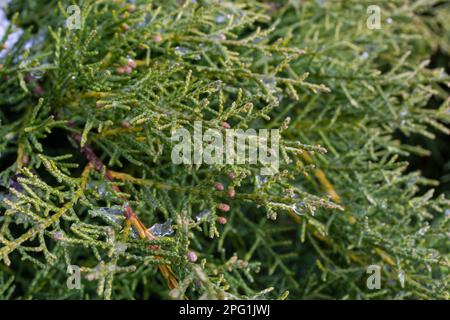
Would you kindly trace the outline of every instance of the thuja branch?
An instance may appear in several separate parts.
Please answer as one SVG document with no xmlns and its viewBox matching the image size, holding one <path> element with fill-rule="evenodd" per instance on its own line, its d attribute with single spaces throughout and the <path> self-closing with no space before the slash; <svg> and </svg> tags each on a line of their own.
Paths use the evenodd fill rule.
<svg viewBox="0 0 450 320">
<path fill-rule="evenodd" d="M 353 1 L 350 11 L 346 1 L 177 1 L 57 1 L 39 7 L 26 0 L 10 0 L 4 17 L 11 22 L 0 42 L 0 192 L 0 258 L 10 265 L 1 269 L 15 277 L 7 281 L 0 270 L 0 298 L 85 298 L 146 299 L 155 297 L 190 298 L 278 298 L 277 293 L 289 290 L 291 298 L 416 299 L 448 298 L 448 238 L 450 201 L 427 190 L 438 183 L 406 169 L 409 154 L 431 155 L 415 136 L 424 136 L 433 150 L 445 150 L 440 137 L 448 135 L 450 118 L 447 74 L 437 56 L 447 55 L 450 6 L 437 1 L 380 1 L 382 32 L 366 28 L 368 2 Z M 199 120 L 205 129 L 280 129 L 280 172 L 272 176 L 258 176 L 258 165 L 247 164 L 183 166 L 174 164 L 166 151 L 174 145 L 169 134 L 182 127 L 189 129 Z M 83 290 L 66 289 L 66 265 L 79 265 L 87 281 L 97 279 L 97 292 L 90 282 L 83 282 Z M 72 135 L 88 162 L 80 178 L 71 172 L 85 162 L 57 136 L 65 130 Z M 366 286 L 368 265 L 379 265 L 383 276 L 382 290 L 370 291 Z M 81 29 L 69 29 L 64 25 L 69 5 L 80 5 Z M 435 48 L 432 64 L 426 62 Z M 161 285 L 152 276 L 167 282 Z"/>
<path fill-rule="evenodd" d="M 184 186 L 157 181 L 149 179 L 136 178 L 128 174 L 113 171 L 109 171 L 112 177 L 120 180 L 129 182 L 137 185 L 148 186 L 163 190 L 173 191 L 183 193 L 187 193 L 199 196 L 214 196 L 218 198 L 222 198 L 226 197 L 229 198 L 226 191 L 217 191 L 200 187 Z M 290 197 L 292 196 L 280 196 L 262 193 L 242 193 L 238 192 L 231 198 L 237 201 L 242 200 L 261 204 L 271 202 L 290 204 L 295 204 L 300 200 Z M 317 202 L 329 208 L 344 210 L 340 205 L 318 198 Z"/>
<path fill-rule="evenodd" d="M 126 220 L 125 226 L 131 226 L 135 228 L 138 234 L 141 239 L 154 240 L 155 236 L 147 229 L 133 210 L 130 205 L 126 204 L 124 207 L 123 214 Z M 105 174 L 104 175 L 106 179 L 112 182 L 114 177 L 95 153 L 89 144 L 85 144 L 81 149 L 82 152 L 88 160 L 90 165 L 98 171 Z M 160 264 L 158 267 L 161 273 L 166 280 L 170 289 L 174 289 L 179 285 L 175 275 L 169 265 Z M 74 133 L 72 136 L 76 142 L 81 143 L 82 135 Z M 121 192 L 120 188 L 116 185 L 112 185 L 113 190 L 120 194 Z M 148 249 L 156 249 L 150 247 Z M 158 259 L 161 257 L 155 257 Z"/>
<path fill-rule="evenodd" d="M 60 219 L 67 211 L 72 209 L 77 202 L 82 198 L 85 190 L 90 172 L 92 168 L 91 164 L 88 164 L 84 169 L 82 174 L 79 180 L 80 182 L 78 189 L 74 192 L 73 198 L 62 207 L 53 215 L 42 222 L 35 226 L 30 229 L 25 233 L 18 238 L 11 241 L 1 241 L 6 245 L 0 249 L 0 259 L 4 260 L 7 265 L 11 264 L 9 258 L 8 260 L 8 255 L 17 248 L 21 246 L 25 242 L 33 238 L 40 233 L 41 233 Z"/>
</svg>

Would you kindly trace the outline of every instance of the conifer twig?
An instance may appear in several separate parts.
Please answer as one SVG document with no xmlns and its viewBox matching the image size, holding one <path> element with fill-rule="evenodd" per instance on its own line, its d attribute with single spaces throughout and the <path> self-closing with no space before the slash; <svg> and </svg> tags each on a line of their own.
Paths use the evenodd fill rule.
<svg viewBox="0 0 450 320">
<path fill-rule="evenodd" d="M 79 187 L 70 201 L 69 201 L 62 207 L 52 216 L 48 218 L 44 221 L 30 229 L 25 233 L 18 238 L 13 241 L 7 242 L 5 246 L 0 249 L 0 259 L 3 259 L 8 266 L 10 262 L 7 256 L 13 251 L 26 241 L 32 238 L 56 222 L 69 210 L 74 206 L 83 195 L 84 191 L 86 187 L 89 174 L 92 168 L 91 162 L 84 169 L 81 178 L 81 182 Z"/>
<path fill-rule="evenodd" d="M 156 238 L 144 225 L 137 215 L 127 203 L 124 207 L 123 214 L 128 223 L 135 228 L 140 238 L 143 239 L 153 240 Z M 81 149 L 81 151 L 89 162 L 92 167 L 99 172 L 104 172 L 105 178 L 112 182 L 114 178 L 110 171 L 106 167 L 95 153 L 91 146 L 86 143 Z M 174 289 L 179 285 L 175 275 L 169 265 L 160 264 L 158 267 L 163 276 L 166 280 L 169 288 Z M 80 133 L 73 133 L 72 137 L 79 145 L 82 137 Z M 120 188 L 116 185 L 112 185 L 112 189 L 116 192 L 121 193 Z M 156 249 L 156 247 L 151 246 L 150 249 Z M 162 258 L 157 256 L 156 258 Z"/>
</svg>

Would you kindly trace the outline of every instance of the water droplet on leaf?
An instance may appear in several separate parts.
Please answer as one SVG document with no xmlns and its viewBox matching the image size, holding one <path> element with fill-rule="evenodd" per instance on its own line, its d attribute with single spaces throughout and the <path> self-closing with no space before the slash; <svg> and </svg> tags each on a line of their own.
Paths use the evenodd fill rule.
<svg viewBox="0 0 450 320">
<path fill-rule="evenodd" d="M 257 175 L 256 178 L 256 184 L 257 188 L 261 188 L 267 181 L 267 177 L 265 176 Z"/>
<path fill-rule="evenodd" d="M 191 52 L 190 49 L 189 49 L 185 47 L 177 46 L 176 48 L 175 46 L 175 51 L 178 55 L 183 56 L 190 53 Z"/>
<path fill-rule="evenodd" d="M 224 15 L 218 15 L 217 17 L 216 15 L 215 21 L 216 23 L 221 24 L 225 23 L 228 19 L 228 17 Z"/>
<path fill-rule="evenodd" d="M 196 221 L 198 222 L 209 215 L 210 213 L 210 211 L 208 210 L 204 210 L 200 212 L 195 218 Z"/>
<path fill-rule="evenodd" d="M 127 249 L 127 245 L 126 243 L 118 242 L 115 245 L 115 252 L 119 254 L 124 253 Z"/>
<path fill-rule="evenodd" d="M 93 210 L 89 210 L 89 214 L 93 217 L 100 217 L 108 222 L 116 224 L 120 224 L 122 221 L 124 217 L 123 216 L 123 211 L 122 207 L 118 206 L 115 206 L 111 207 L 103 207 Z"/>
<path fill-rule="evenodd" d="M 305 204 L 302 200 L 301 202 L 298 202 L 293 205 L 293 209 L 296 214 L 301 215 L 305 215 Z"/>
<path fill-rule="evenodd" d="M 172 223 L 172 219 L 168 219 L 165 223 L 161 224 L 155 224 L 147 230 L 154 235 L 154 236 L 159 237 L 167 236 L 173 234 Z"/>
<path fill-rule="evenodd" d="M 265 77 L 265 78 L 261 80 L 261 81 L 265 87 L 268 91 L 270 93 L 272 93 L 276 91 L 276 79 L 273 77 Z"/>
</svg>

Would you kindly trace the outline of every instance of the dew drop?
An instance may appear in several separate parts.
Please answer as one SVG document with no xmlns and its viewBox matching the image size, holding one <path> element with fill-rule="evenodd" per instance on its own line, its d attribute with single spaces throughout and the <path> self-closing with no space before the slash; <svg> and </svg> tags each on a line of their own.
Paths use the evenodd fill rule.
<svg viewBox="0 0 450 320">
<path fill-rule="evenodd" d="M 133 225 L 131 229 L 132 230 L 131 234 L 132 238 L 137 239 L 139 239 L 139 235 L 137 231 Z"/>
<path fill-rule="evenodd" d="M 218 15 L 217 17 L 216 15 L 215 21 L 216 23 L 221 24 L 225 23 L 228 19 L 228 17 L 224 15 Z"/>
<path fill-rule="evenodd" d="M 360 55 L 360 59 L 363 60 L 367 60 L 369 56 L 369 53 L 366 51 L 362 52 Z"/>
<path fill-rule="evenodd" d="M 117 254 L 121 254 L 125 252 L 127 249 L 127 245 L 126 243 L 118 242 L 115 245 L 115 251 Z"/>
<path fill-rule="evenodd" d="M 178 55 L 183 56 L 190 53 L 191 52 L 188 48 L 179 46 L 177 46 L 176 48 L 175 46 L 175 51 Z"/>
<path fill-rule="evenodd" d="M 198 222 L 205 218 L 206 217 L 210 214 L 210 211 L 208 210 L 204 210 L 200 212 L 195 218 L 196 222 Z"/>
<path fill-rule="evenodd" d="M 302 201 L 294 204 L 292 208 L 293 208 L 294 212 L 299 215 L 305 215 L 305 203 Z"/>
<path fill-rule="evenodd" d="M 256 184 L 257 188 L 261 188 L 267 181 L 267 177 L 265 176 L 257 175 L 256 178 Z"/>
<path fill-rule="evenodd" d="M 103 207 L 93 210 L 89 210 L 89 214 L 93 217 L 100 217 L 109 222 L 117 224 L 120 224 L 123 219 L 123 211 L 122 207 L 118 206 L 115 206 L 111 207 Z"/>
<path fill-rule="evenodd" d="M 265 78 L 261 80 L 261 81 L 268 91 L 270 93 L 272 93 L 276 91 L 276 81 L 274 77 L 265 77 Z"/>
<path fill-rule="evenodd" d="M 161 224 L 155 224 L 147 230 L 154 235 L 154 236 L 159 237 L 167 236 L 173 234 L 172 223 L 172 219 L 168 219 L 167 221 Z"/>
<path fill-rule="evenodd" d="M 253 41 L 254 44 L 258 44 L 262 42 L 264 39 L 263 37 L 256 37 Z"/>
</svg>

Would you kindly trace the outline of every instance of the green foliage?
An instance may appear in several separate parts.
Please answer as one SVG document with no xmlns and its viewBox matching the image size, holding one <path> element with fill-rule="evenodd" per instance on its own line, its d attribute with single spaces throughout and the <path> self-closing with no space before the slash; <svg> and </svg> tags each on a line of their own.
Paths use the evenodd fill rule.
<svg viewBox="0 0 450 320">
<path fill-rule="evenodd" d="M 134 5 L 121 0 L 79 1 L 43 1 L 15 0 L 7 7 L 12 26 L 0 42 L 5 43 L 17 27 L 23 31 L 18 41 L 0 55 L 0 165 L 1 196 L 0 215 L 0 299 L 98 299 L 199 298 L 224 299 L 271 298 L 291 299 L 344 298 L 447 299 L 449 274 L 448 241 L 450 202 L 443 196 L 419 192 L 421 186 L 432 187 L 437 182 L 405 170 L 408 164 L 400 158 L 411 154 L 428 155 L 428 149 L 399 142 L 397 135 L 422 135 L 433 140 L 436 130 L 448 135 L 450 118 L 449 98 L 445 86 L 450 77 L 441 70 L 429 68 L 426 61 L 434 49 L 449 50 L 450 5 L 439 1 L 378 1 L 383 17 L 381 30 L 367 29 L 367 7 L 375 1 L 297 1 L 266 3 L 255 1 L 134 1 Z M 259 175 L 260 164 L 176 165 L 171 161 L 172 133 L 183 126 L 192 132 L 194 121 L 203 121 L 203 127 L 225 131 L 228 124 L 233 128 L 278 128 L 281 132 L 279 173 L 265 178 Z M 375 264 L 382 268 L 382 289 L 373 291 L 366 288 L 367 266 Z M 80 265 L 82 278 L 80 291 L 67 288 L 67 266 Z M 69 30 L 65 25 L 71 3 L 81 7 L 81 29 Z M 173 222 L 161 237 L 155 230 L 161 223 Z M 432 98 L 441 104 L 437 109 L 428 105 Z M 220 181 L 226 190 L 213 186 Z"/>
</svg>

